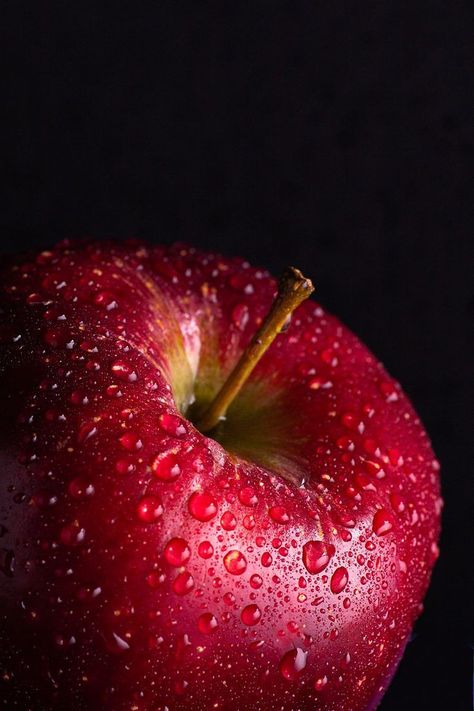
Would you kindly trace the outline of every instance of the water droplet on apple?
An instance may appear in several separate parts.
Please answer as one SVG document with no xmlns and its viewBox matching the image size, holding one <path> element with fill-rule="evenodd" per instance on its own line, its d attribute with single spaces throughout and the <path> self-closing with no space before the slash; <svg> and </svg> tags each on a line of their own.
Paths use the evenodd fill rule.
<svg viewBox="0 0 474 711">
<path fill-rule="evenodd" d="M 235 604 L 236 599 L 234 594 L 230 592 L 228 592 L 224 594 L 223 599 L 224 603 L 229 606 L 231 606 Z"/>
<path fill-rule="evenodd" d="M 78 476 L 71 480 L 68 485 L 68 491 L 70 495 L 74 498 L 85 498 L 91 496 L 95 493 L 95 489 L 89 480 L 82 476 Z"/>
<path fill-rule="evenodd" d="M 146 523 L 153 523 L 160 519 L 163 513 L 163 507 L 161 499 L 158 495 L 153 496 L 146 496 L 142 497 L 138 504 L 136 509 L 138 517 L 140 520 Z"/>
<path fill-rule="evenodd" d="M 224 560 L 224 565 L 227 571 L 233 575 L 240 575 L 244 573 L 247 567 L 247 562 L 245 557 L 240 551 L 236 550 L 231 550 L 225 555 Z"/>
<path fill-rule="evenodd" d="M 390 502 L 392 507 L 397 514 L 402 514 L 405 510 L 405 503 L 400 495 L 396 493 L 392 493 L 389 497 Z"/>
<path fill-rule="evenodd" d="M 376 511 L 373 520 L 373 529 L 374 533 L 378 536 L 382 536 L 387 534 L 393 529 L 394 523 L 394 518 L 392 514 L 385 509 L 381 509 Z"/>
<path fill-rule="evenodd" d="M 308 652 L 298 647 L 285 653 L 280 661 L 279 668 L 280 673 L 283 678 L 289 681 L 296 681 L 300 676 L 306 666 Z"/>
<path fill-rule="evenodd" d="M 160 416 L 159 421 L 160 428 L 167 433 L 175 437 L 181 437 L 187 434 L 187 430 L 182 418 L 170 413 L 165 413 Z"/>
<path fill-rule="evenodd" d="M 202 541 L 199 545 L 198 549 L 198 553 L 200 557 L 204 559 L 208 559 L 212 557 L 214 550 L 213 545 L 208 541 Z"/>
<path fill-rule="evenodd" d="M 175 537 L 170 540 L 165 546 L 164 553 L 165 558 L 170 565 L 177 567 L 184 565 L 191 556 L 191 552 L 187 542 L 183 538 Z"/>
<path fill-rule="evenodd" d="M 130 646 L 127 641 L 115 633 L 112 632 L 107 634 L 103 635 L 108 651 L 114 654 L 121 654 L 130 649 Z"/>
<path fill-rule="evenodd" d="M 316 574 L 322 572 L 327 566 L 332 556 L 334 555 L 335 549 L 332 544 L 327 544 L 323 541 L 309 541 L 303 545 L 303 563 L 310 574 Z"/>
<path fill-rule="evenodd" d="M 327 684 L 328 681 L 327 676 L 323 676 L 316 679 L 314 683 L 314 687 L 316 691 L 322 691 Z"/>
<path fill-rule="evenodd" d="M 220 522 L 223 529 L 229 531 L 236 529 L 237 521 L 234 515 L 230 511 L 226 511 L 222 516 Z"/>
<path fill-rule="evenodd" d="M 344 590 L 348 582 L 348 572 L 346 568 L 341 566 L 342 567 L 337 568 L 331 577 L 330 586 L 332 593 L 337 594 Z"/>
<path fill-rule="evenodd" d="M 118 439 L 123 448 L 129 451 L 135 451 L 139 450 L 143 447 L 143 443 L 140 437 L 136 432 L 132 431 L 127 431 Z"/>
<path fill-rule="evenodd" d="M 9 577 L 13 577 L 15 564 L 15 558 L 14 551 L 9 549 L 4 548 L 0 548 L 0 570 L 5 576 Z"/>
<path fill-rule="evenodd" d="M 285 524 L 289 522 L 290 518 L 288 513 L 285 507 L 281 506 L 274 506 L 269 509 L 269 514 L 273 521 L 280 524 Z"/>
<path fill-rule="evenodd" d="M 80 523 L 76 520 L 62 528 L 60 534 L 60 539 L 63 544 L 70 546 L 75 546 L 81 544 L 85 539 L 85 529 L 81 527 Z"/>
<path fill-rule="evenodd" d="M 111 370 L 115 377 L 123 381 L 128 382 L 133 382 L 137 381 L 138 377 L 134 369 L 130 364 L 123 360 L 117 360 L 111 365 Z"/>
<path fill-rule="evenodd" d="M 147 575 L 145 579 L 147 584 L 150 588 L 155 589 L 159 587 L 166 579 L 166 575 L 162 571 L 158 570 L 154 570 Z"/>
<path fill-rule="evenodd" d="M 191 515 L 196 519 L 202 522 L 210 521 L 217 514 L 217 506 L 214 498 L 208 491 L 195 491 L 190 497 L 188 501 L 188 509 Z"/>
<path fill-rule="evenodd" d="M 211 613 L 204 613 L 199 616 L 197 622 L 199 631 L 204 634 L 210 634 L 216 631 L 218 624 L 217 618 Z"/>
<path fill-rule="evenodd" d="M 258 499 L 254 488 L 250 486 L 242 488 L 239 492 L 238 496 L 239 500 L 244 506 L 253 507 L 258 503 Z"/>
<path fill-rule="evenodd" d="M 255 604 L 252 604 L 245 606 L 241 613 L 241 619 L 244 624 L 248 626 L 253 626 L 257 624 L 261 618 L 262 614 L 260 608 Z"/>
<path fill-rule="evenodd" d="M 134 471 L 136 467 L 132 462 L 127 459 L 118 459 L 115 465 L 115 468 L 118 474 L 123 475 L 128 474 Z"/>
<path fill-rule="evenodd" d="M 269 567 L 272 565 L 273 561 L 272 555 L 268 552 L 264 552 L 261 557 L 261 562 L 264 567 Z"/>
<path fill-rule="evenodd" d="M 173 589 L 175 593 L 181 596 L 185 595 L 191 591 L 194 587 L 194 580 L 192 575 L 188 572 L 184 571 L 177 576 L 173 582 Z"/>
<path fill-rule="evenodd" d="M 263 580 L 261 576 L 257 574 L 253 574 L 250 578 L 249 582 L 251 587 L 255 589 L 259 589 L 262 585 L 263 584 Z"/>
<path fill-rule="evenodd" d="M 151 465 L 154 476 L 162 481 L 171 482 L 177 479 L 181 473 L 181 469 L 177 457 L 173 452 L 164 454 L 160 454 L 155 457 Z"/>
</svg>

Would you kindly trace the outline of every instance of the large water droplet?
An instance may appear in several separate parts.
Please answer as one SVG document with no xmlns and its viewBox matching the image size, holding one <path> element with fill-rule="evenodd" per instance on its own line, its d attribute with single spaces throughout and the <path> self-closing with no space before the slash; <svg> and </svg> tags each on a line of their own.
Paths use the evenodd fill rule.
<svg viewBox="0 0 474 711">
<path fill-rule="evenodd" d="M 111 367 L 112 372 L 116 378 L 126 382 L 135 382 L 138 378 L 138 377 L 132 366 L 128 363 L 122 360 L 116 360 Z"/>
<path fill-rule="evenodd" d="M 160 519 L 163 513 L 163 507 L 161 499 L 158 495 L 153 496 L 146 496 L 142 497 L 137 506 L 137 514 L 140 520 L 147 523 L 152 523 Z"/>
<path fill-rule="evenodd" d="M 14 572 L 15 558 L 14 551 L 6 548 L 0 548 L 0 571 L 8 577 L 13 577 Z"/>
<path fill-rule="evenodd" d="M 165 559 L 172 565 L 176 567 L 182 566 L 191 556 L 191 552 L 187 542 L 183 538 L 175 537 L 170 540 L 166 545 L 164 551 Z"/>
<path fill-rule="evenodd" d="M 348 572 L 346 568 L 341 566 L 334 572 L 331 578 L 330 585 L 331 591 L 335 594 L 342 592 L 345 588 L 348 582 Z"/>
<path fill-rule="evenodd" d="M 177 457 L 174 453 L 167 453 L 165 454 L 160 454 L 155 457 L 151 465 L 154 476 L 162 481 L 171 482 L 177 479 L 181 472 Z"/>
<path fill-rule="evenodd" d="M 222 516 L 220 521 L 223 529 L 229 531 L 236 529 L 237 521 L 234 515 L 230 511 L 226 511 Z"/>
<path fill-rule="evenodd" d="M 138 433 L 131 431 L 127 431 L 118 439 L 123 448 L 129 451 L 135 451 L 139 450 L 143 447 L 143 443 Z"/>
<path fill-rule="evenodd" d="M 285 524 L 289 522 L 290 518 L 288 513 L 285 507 L 281 506 L 274 506 L 269 509 L 269 514 L 273 521 L 280 524 Z"/>
<path fill-rule="evenodd" d="M 263 580 L 261 576 L 257 574 L 253 574 L 250 578 L 249 582 L 251 587 L 255 589 L 259 589 L 262 585 L 263 584 Z"/>
<path fill-rule="evenodd" d="M 307 654 L 309 653 L 298 647 L 285 653 L 280 661 L 279 670 L 282 677 L 289 681 L 294 681 L 298 679 L 306 666 Z"/>
<path fill-rule="evenodd" d="M 188 572 L 184 571 L 177 576 L 173 582 L 173 589 L 175 593 L 181 596 L 185 595 L 193 589 L 194 585 L 194 580 L 192 575 Z"/>
<path fill-rule="evenodd" d="M 393 529 L 394 523 L 394 518 L 392 514 L 385 509 L 381 509 L 376 511 L 373 520 L 373 529 L 374 533 L 378 536 L 382 536 L 387 534 Z"/>
<path fill-rule="evenodd" d="M 240 551 L 236 550 L 231 550 L 225 555 L 224 560 L 224 565 L 228 572 L 234 575 L 240 575 L 245 572 L 247 566 L 247 562 L 245 557 Z"/>
<path fill-rule="evenodd" d="M 217 618 L 211 613 L 204 613 L 200 615 L 197 622 L 199 631 L 204 634 L 210 634 L 216 631 L 218 624 Z"/>
<path fill-rule="evenodd" d="M 303 562 L 309 573 L 314 574 L 322 572 L 327 566 L 332 556 L 334 555 L 335 549 L 332 544 L 327 544 L 323 541 L 309 541 L 303 545 Z"/>
<path fill-rule="evenodd" d="M 214 550 L 213 545 L 208 541 L 202 541 L 199 545 L 198 549 L 198 553 L 200 557 L 204 559 L 208 559 L 212 557 Z"/>
<path fill-rule="evenodd" d="M 242 488 L 239 492 L 238 496 L 239 500 L 243 505 L 251 507 L 255 506 L 259 502 L 254 488 L 250 486 Z"/>
<path fill-rule="evenodd" d="M 167 433 L 175 437 L 181 437 L 187 434 L 187 430 L 182 418 L 170 413 L 165 413 L 160 416 L 159 420 L 160 428 Z"/>
<path fill-rule="evenodd" d="M 249 626 L 253 626 L 257 624 L 261 618 L 262 614 L 260 608 L 255 604 L 252 604 L 245 606 L 241 613 L 241 619 L 244 624 Z"/>
<path fill-rule="evenodd" d="M 188 509 L 191 515 L 196 519 L 202 522 L 206 522 L 212 519 L 217 514 L 217 506 L 214 497 L 207 491 L 199 492 L 201 491 L 195 491 L 190 497 L 188 501 Z"/>
</svg>

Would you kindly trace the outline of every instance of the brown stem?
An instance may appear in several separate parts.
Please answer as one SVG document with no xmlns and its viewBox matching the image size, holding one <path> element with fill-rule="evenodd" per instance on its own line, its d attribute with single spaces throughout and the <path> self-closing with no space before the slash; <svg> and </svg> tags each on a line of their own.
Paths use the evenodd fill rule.
<svg viewBox="0 0 474 711">
<path fill-rule="evenodd" d="M 310 296 L 314 289 L 312 282 L 303 276 L 299 270 L 293 267 L 288 267 L 280 279 L 276 297 L 267 315 L 260 326 L 227 379 L 196 425 L 201 432 L 208 432 L 216 427 L 221 420 L 225 418 L 228 408 L 239 392 L 258 362 L 274 340 L 298 305 Z"/>
</svg>

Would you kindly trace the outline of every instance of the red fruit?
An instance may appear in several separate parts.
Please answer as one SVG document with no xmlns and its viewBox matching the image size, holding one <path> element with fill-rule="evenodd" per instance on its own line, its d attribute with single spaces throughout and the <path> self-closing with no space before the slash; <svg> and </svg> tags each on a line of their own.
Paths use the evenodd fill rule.
<svg viewBox="0 0 474 711">
<path fill-rule="evenodd" d="M 440 506 L 438 467 L 425 432 L 406 396 L 359 340 L 313 301 L 301 304 L 252 371 L 216 428 L 203 434 L 206 409 L 268 312 L 276 290 L 271 276 L 240 261 L 178 245 L 169 247 L 92 242 L 78 247 L 67 242 L 31 261 L 3 268 L 0 310 L 1 461 L 0 488 L 0 624 L 1 698 L 7 708 L 131 710 L 174 709 L 301 709 L 359 711 L 375 707 L 393 675 L 419 611 L 437 552 Z"/>
</svg>

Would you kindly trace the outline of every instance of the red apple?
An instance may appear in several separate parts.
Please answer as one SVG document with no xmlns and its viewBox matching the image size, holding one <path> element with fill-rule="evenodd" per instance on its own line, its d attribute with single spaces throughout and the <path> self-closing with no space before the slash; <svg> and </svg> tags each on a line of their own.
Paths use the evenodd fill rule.
<svg viewBox="0 0 474 711">
<path fill-rule="evenodd" d="M 270 275 L 243 262 L 180 246 L 102 243 L 67 244 L 4 267 L 0 361 L 2 387 L 0 533 L 0 620 L 1 698 L 7 709 L 147 711 L 191 709 L 327 709 L 345 711 L 375 708 L 394 673 L 422 603 L 436 556 L 440 508 L 438 465 L 422 425 L 403 391 L 359 340 L 315 302 L 306 301 L 234 393 L 225 418 L 208 425 L 213 400 L 269 310 L 277 287 Z"/>
</svg>

